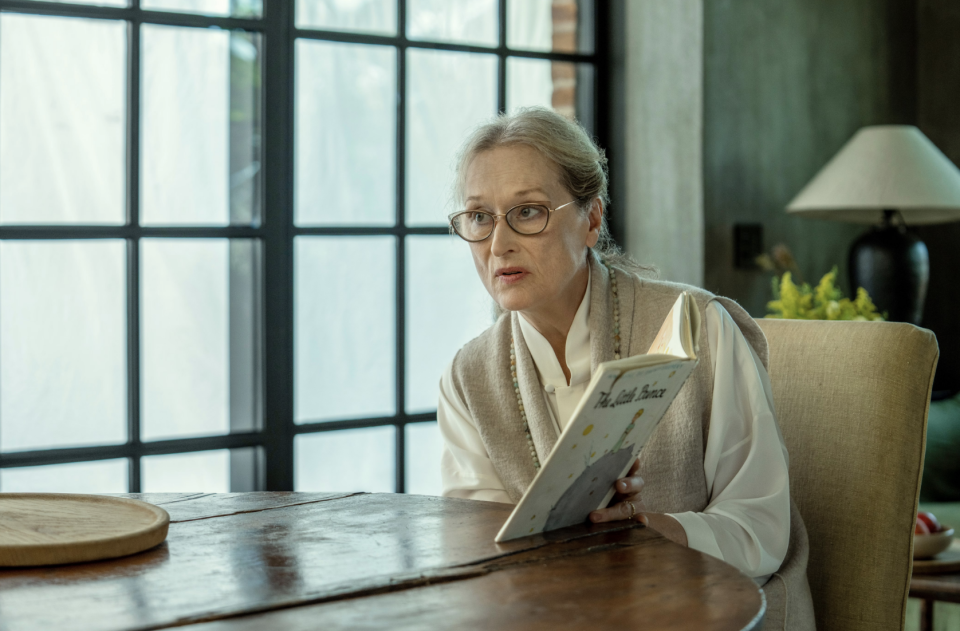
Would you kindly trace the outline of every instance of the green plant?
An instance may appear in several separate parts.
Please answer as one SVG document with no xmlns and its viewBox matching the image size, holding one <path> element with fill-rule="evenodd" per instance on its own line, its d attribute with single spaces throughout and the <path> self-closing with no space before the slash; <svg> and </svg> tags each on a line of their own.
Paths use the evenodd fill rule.
<svg viewBox="0 0 960 631">
<path fill-rule="evenodd" d="M 835 283 L 838 269 L 836 265 L 829 273 L 825 274 L 815 288 L 806 283 L 797 286 L 793 281 L 788 270 L 779 278 L 775 277 L 771 280 L 774 299 L 767 304 L 768 312 L 767 318 L 821 320 L 843 320 L 882 321 L 886 317 L 878 313 L 867 291 L 861 287 L 857 290 L 856 298 L 852 300 L 844 297 Z"/>
</svg>

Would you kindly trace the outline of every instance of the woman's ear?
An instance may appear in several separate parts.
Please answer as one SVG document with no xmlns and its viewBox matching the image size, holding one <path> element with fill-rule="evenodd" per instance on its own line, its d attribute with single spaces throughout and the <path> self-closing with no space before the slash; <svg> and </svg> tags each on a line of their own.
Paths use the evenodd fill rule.
<svg viewBox="0 0 960 631">
<path fill-rule="evenodd" d="M 586 246 L 591 248 L 595 246 L 599 239 L 600 231 L 602 224 L 602 218 L 604 210 L 603 203 L 600 198 L 594 198 L 592 202 L 591 207 L 587 215 L 588 223 L 588 231 L 586 241 Z"/>
</svg>

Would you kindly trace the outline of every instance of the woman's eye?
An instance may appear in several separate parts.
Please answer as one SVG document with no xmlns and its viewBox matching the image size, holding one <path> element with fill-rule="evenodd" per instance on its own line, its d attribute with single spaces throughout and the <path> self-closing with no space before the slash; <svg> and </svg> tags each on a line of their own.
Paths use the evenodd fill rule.
<svg viewBox="0 0 960 631">
<path fill-rule="evenodd" d="M 524 220 L 533 219 L 539 217 L 544 211 L 543 207 L 535 206 L 528 206 L 518 209 L 518 218 Z"/>
<path fill-rule="evenodd" d="M 489 216 L 485 213 L 478 212 L 472 214 L 471 218 L 473 223 L 482 225 L 489 221 Z"/>
</svg>

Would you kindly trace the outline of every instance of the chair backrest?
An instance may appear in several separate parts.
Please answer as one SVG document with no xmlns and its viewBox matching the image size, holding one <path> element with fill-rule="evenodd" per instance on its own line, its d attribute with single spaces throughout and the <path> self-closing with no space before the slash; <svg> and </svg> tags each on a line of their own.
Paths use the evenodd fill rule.
<svg viewBox="0 0 960 631">
<path fill-rule="evenodd" d="M 791 493 L 808 529 L 810 548 L 808 574 L 819 631 L 902 629 L 912 566 L 913 533 L 924 454 L 927 414 L 938 353 L 937 341 L 932 332 L 904 323 L 771 320 L 759 320 L 770 346 L 770 374 L 778 418 L 790 456 Z"/>
</svg>

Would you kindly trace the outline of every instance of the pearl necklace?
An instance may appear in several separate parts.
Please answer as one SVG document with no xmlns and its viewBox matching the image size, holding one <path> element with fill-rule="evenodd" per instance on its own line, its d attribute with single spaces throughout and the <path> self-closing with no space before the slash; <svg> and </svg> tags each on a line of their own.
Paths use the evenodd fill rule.
<svg viewBox="0 0 960 631">
<path fill-rule="evenodd" d="M 510 351 L 510 372 L 522 423 L 522 427 L 534 466 L 536 471 L 540 469 L 540 464 L 532 438 L 520 391 L 516 368 L 516 355 L 513 337 L 511 334 Z M 621 358 L 621 345 L 619 315 L 619 300 L 617 282 L 615 271 L 606 261 L 600 261 L 609 271 L 613 301 L 613 332 L 614 356 L 617 361 Z"/>
</svg>

